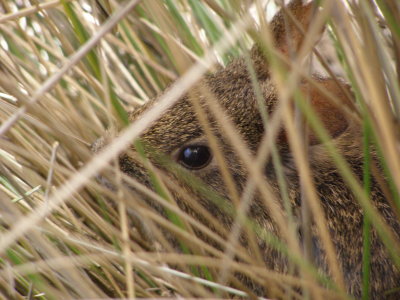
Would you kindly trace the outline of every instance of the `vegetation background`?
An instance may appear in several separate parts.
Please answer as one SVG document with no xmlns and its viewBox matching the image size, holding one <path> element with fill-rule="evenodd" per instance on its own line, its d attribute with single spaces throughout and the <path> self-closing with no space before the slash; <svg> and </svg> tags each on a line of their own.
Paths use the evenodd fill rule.
<svg viewBox="0 0 400 300">
<path fill-rule="evenodd" d="M 200 241 L 178 226 L 175 219 L 164 219 L 121 187 L 113 193 L 97 183 L 93 176 L 109 163 L 120 149 L 137 137 L 151 119 L 129 126 L 126 113 L 160 94 L 173 82 L 179 80 L 175 89 L 189 90 L 191 82 L 203 72 L 222 66 L 250 48 L 253 42 L 269 26 L 260 27 L 282 3 L 268 3 L 273 1 L 209 0 L 132 0 L 124 2 L 104 0 L 91 1 L 51 0 L 1 0 L 0 6 L 0 297 L 6 299 L 38 299 L 168 297 L 179 295 L 186 298 L 245 297 L 252 294 L 231 275 L 238 272 L 285 289 L 287 298 L 307 298 L 308 290 L 323 288 L 335 294 L 329 278 L 322 279 L 316 274 L 318 285 L 304 284 L 304 293 L 300 295 L 289 287 L 306 280 L 290 275 L 275 274 L 249 262 L 233 262 L 231 254 L 222 252 Z M 340 73 L 351 84 L 356 100 L 350 112 L 363 123 L 366 154 L 371 146 L 377 149 L 387 178 L 387 193 L 400 219 L 400 137 L 399 133 L 400 99 L 399 77 L 400 65 L 400 4 L 394 0 L 324 0 L 318 4 L 331 9 L 326 19 L 333 57 L 328 57 L 326 48 L 312 56 L 330 77 Z M 174 252 L 160 233 L 156 247 L 149 245 L 144 230 L 133 216 L 132 210 L 152 221 L 156 233 L 160 227 L 182 237 L 187 245 L 196 245 L 197 251 Z M 108 129 L 113 131 L 128 128 L 128 134 L 105 154 L 93 156 L 89 146 Z M 361 200 L 368 192 L 368 179 L 372 171 L 369 155 L 365 155 L 365 174 L 363 187 L 356 184 L 343 161 L 337 159 L 338 167 Z M 368 243 L 365 244 L 364 298 L 368 300 Z M 365 223 L 364 233 L 367 238 L 375 219 L 371 216 Z M 149 196 L 162 201 L 163 192 L 142 191 Z M 221 228 L 215 237 L 223 242 L 229 235 Z M 113 171 L 120 183 L 125 176 L 114 167 L 106 167 Z M 163 105 L 153 108 L 152 119 L 163 112 Z M 176 210 L 176 215 L 193 226 L 189 217 Z M 238 247 L 234 255 L 246 257 L 246 250 Z M 369 206 L 367 201 L 362 207 L 368 212 Z"/>
</svg>

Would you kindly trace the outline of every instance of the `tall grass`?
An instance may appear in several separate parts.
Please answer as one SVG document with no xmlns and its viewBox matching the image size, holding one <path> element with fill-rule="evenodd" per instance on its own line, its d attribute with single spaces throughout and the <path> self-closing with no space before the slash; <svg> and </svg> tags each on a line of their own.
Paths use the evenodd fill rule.
<svg viewBox="0 0 400 300">
<path fill-rule="evenodd" d="M 240 55 L 247 57 L 254 40 L 268 41 L 265 8 L 269 1 L 187 0 L 178 1 L 156 0 L 118 2 L 105 0 L 85 2 L 56 0 L 42 2 L 9 0 L 0 2 L 0 206 L 0 297 L 6 299 L 128 298 L 181 297 L 257 297 L 238 279 L 237 274 L 245 275 L 261 286 L 266 285 L 276 295 L 286 299 L 301 299 L 323 297 L 351 298 L 345 293 L 343 276 L 335 261 L 335 250 L 330 239 L 308 164 L 307 149 L 302 140 L 303 130 L 298 130 L 291 104 L 293 98 L 297 104 L 297 113 L 304 116 L 318 137 L 323 140 L 340 173 L 355 195 L 365 213 L 364 239 L 363 298 L 369 299 L 369 238 L 374 227 L 396 266 L 400 267 L 399 241 L 369 199 L 371 176 L 380 172 L 376 166 L 382 166 L 381 185 L 396 216 L 400 219 L 400 164 L 399 146 L 400 92 L 398 74 L 400 67 L 400 8 L 395 1 L 374 0 L 366 1 L 319 1 L 326 9 L 317 16 L 320 28 L 326 25 L 336 57 L 327 61 L 326 48 L 314 50 L 315 38 L 319 33 L 318 25 L 309 35 L 301 49 L 300 59 L 315 50 L 313 60 L 326 67 L 325 73 L 338 77 L 333 66 L 340 66 L 340 74 L 351 86 L 355 100 L 343 110 L 364 128 L 364 178 L 356 178 L 339 152 L 329 141 L 327 133 L 309 106 L 296 91 L 300 76 L 311 78 L 309 73 L 295 61 L 289 74 L 278 64 L 272 64 L 272 73 L 281 102 L 278 113 L 271 117 L 259 106 L 270 133 L 260 146 L 257 156 L 252 154 L 224 111 L 210 95 L 207 103 L 249 174 L 249 180 L 243 192 L 238 192 L 203 108 L 195 108 L 217 158 L 231 201 L 229 203 L 191 174 L 181 174 L 182 178 L 234 220 L 231 231 L 222 225 L 184 190 L 168 182 L 166 174 L 149 163 L 145 145 L 140 144 L 140 134 L 194 85 L 203 74 L 224 66 Z M 328 257 L 331 274 L 321 274 L 298 246 L 295 220 L 288 199 L 284 170 L 275 141 L 281 121 L 293 146 L 293 156 L 302 179 L 302 189 L 309 205 L 304 212 L 314 216 Z M 246 213 L 255 192 L 268 199 L 271 191 L 263 176 L 263 166 L 270 155 L 276 170 L 284 208 L 271 204 L 273 216 L 287 235 L 285 239 L 276 237 L 254 222 Z M 116 166 L 118 154 L 134 144 L 137 150 L 137 158 L 148 169 L 154 190 L 121 172 Z M 265 268 L 257 242 L 261 238 L 289 258 L 288 272 L 284 274 Z M 93 155 L 89 146 L 101 136 L 111 133 L 121 132 L 103 152 Z M 131 125 L 128 113 L 157 96 L 160 100 Z M 202 222 L 182 211 L 174 200 L 177 194 L 201 216 Z M 114 188 L 110 189 L 94 177 L 101 172 L 111 180 Z M 249 63 L 255 94 L 261 97 L 255 76 Z M 166 157 L 159 157 L 173 173 L 175 167 Z M 161 216 L 153 206 L 165 207 L 167 216 Z M 243 232 L 249 242 L 246 247 L 238 241 Z M 378 162 L 369 157 L 370 149 L 377 151 Z M 174 238 L 179 240 L 179 247 L 170 243 Z M 275 6 L 268 3 L 268 16 Z M 280 56 L 270 48 L 272 58 Z"/>
</svg>

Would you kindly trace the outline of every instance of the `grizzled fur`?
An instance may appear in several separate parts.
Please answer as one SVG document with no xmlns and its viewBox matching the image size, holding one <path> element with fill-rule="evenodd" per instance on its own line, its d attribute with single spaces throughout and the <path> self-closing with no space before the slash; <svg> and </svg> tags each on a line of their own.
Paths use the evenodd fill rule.
<svg viewBox="0 0 400 300">
<path fill-rule="evenodd" d="M 341 177 L 326 151 L 315 136 L 311 132 L 309 151 L 310 162 L 318 195 L 321 201 L 336 252 L 343 271 L 348 292 L 357 297 L 361 297 L 362 241 L 362 231 L 363 215 L 362 210 L 351 191 Z M 232 120 L 251 151 L 256 152 L 265 130 L 258 108 L 254 92 L 244 59 L 238 58 L 225 68 L 204 77 L 200 84 L 207 87 Z M 144 133 L 141 138 L 143 143 L 160 152 L 173 157 L 179 149 L 196 141 L 207 144 L 204 132 L 200 124 L 188 95 L 181 99 Z M 348 161 L 352 169 L 362 179 L 361 131 L 359 125 L 345 115 L 319 92 L 304 82 L 300 88 L 309 92 L 312 104 L 331 135 L 334 143 Z M 374 299 L 388 299 L 383 295 L 386 290 L 400 287 L 400 274 L 389 258 L 375 231 L 373 231 L 371 257 L 371 291 Z M 288 182 L 289 195 L 294 213 L 300 218 L 301 195 L 298 174 L 283 131 L 278 136 L 277 140 L 283 161 Z M 279 100 L 275 88 L 271 82 L 267 63 L 259 48 L 255 46 L 250 53 L 256 70 L 264 98 L 267 111 L 271 113 Z M 283 22 L 283 12 L 279 12 L 271 24 L 276 46 L 282 53 L 287 55 L 289 47 L 284 36 L 288 34 L 295 50 L 301 45 L 301 33 L 292 25 L 286 26 Z M 221 134 L 216 134 L 224 148 L 224 152 L 230 172 L 233 176 L 238 191 L 242 192 L 247 179 L 247 174 L 238 159 Z M 229 198 L 229 194 L 224 186 L 222 177 L 215 162 L 203 168 L 192 172 L 223 197 Z M 371 197 L 373 202 L 396 234 L 400 233 L 400 225 L 377 183 L 373 179 Z M 131 156 L 135 150 L 133 148 L 120 156 L 119 163 L 122 171 L 148 186 L 150 185 L 146 169 Z M 233 220 L 211 202 L 206 200 L 177 178 L 171 175 L 171 180 L 187 191 L 224 226 L 229 229 Z M 258 194 L 250 209 L 250 215 L 263 227 L 277 234 L 276 226 L 272 221 Z M 264 252 L 264 258 L 267 266 L 274 270 L 284 272 L 288 270 L 286 260 L 260 242 L 260 247 Z M 308 27 L 311 11 L 311 5 L 302 6 L 301 1 L 292 1 L 288 8 L 304 27 Z M 344 84 L 340 89 L 333 80 L 315 77 L 316 81 L 344 104 L 348 101 L 343 91 L 349 88 Z M 314 259 L 321 269 L 327 271 L 325 255 L 316 236 L 314 236 L 313 253 Z M 275 194 L 275 198 L 279 199 L 280 195 L 274 172 L 269 162 L 265 175 Z M 172 192 L 181 208 L 208 224 L 189 207 L 179 193 Z M 132 121 L 140 117 L 142 111 L 157 103 L 156 99 L 132 113 L 130 117 Z M 255 292 L 262 294 L 266 291 L 254 285 Z M 94 146 L 94 152 L 103 146 L 101 141 Z M 194 101 L 200 101 L 206 110 L 200 94 Z M 217 132 L 217 126 L 211 117 L 212 124 Z M 393 298 L 400 297 L 398 292 Z"/>
</svg>

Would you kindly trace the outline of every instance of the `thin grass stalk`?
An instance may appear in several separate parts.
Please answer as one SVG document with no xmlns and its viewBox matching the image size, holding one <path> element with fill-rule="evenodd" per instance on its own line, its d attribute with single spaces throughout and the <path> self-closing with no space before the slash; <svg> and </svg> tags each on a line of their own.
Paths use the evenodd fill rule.
<svg viewBox="0 0 400 300">
<path fill-rule="evenodd" d="M 370 283 L 370 271 L 371 249 L 371 221 L 366 214 L 364 215 L 363 224 L 363 252 L 362 275 L 362 299 L 366 300 L 370 299 L 370 293 L 369 289 Z M 371 162 L 370 135 L 370 127 L 369 123 L 366 118 L 364 122 L 363 133 L 363 152 L 364 156 L 363 175 L 363 180 L 364 190 L 366 194 L 370 194 L 371 190 L 371 173 L 370 166 Z"/>
<path fill-rule="evenodd" d="M 117 190 L 117 198 L 119 205 L 118 204 L 119 215 L 121 219 L 120 222 L 121 233 L 122 245 L 122 252 L 124 257 L 128 257 L 131 251 L 129 244 L 130 245 L 128 216 L 127 212 L 125 196 L 124 197 L 123 189 L 119 188 Z M 127 294 L 128 298 L 133 299 L 135 298 L 135 279 L 133 275 L 134 270 L 132 265 L 129 260 L 125 260 L 124 266 L 125 268 L 126 283 L 127 289 Z M 117 176 L 116 180 L 117 182 L 117 186 L 121 186 L 122 182 L 120 172 L 116 171 Z M 118 162 L 115 162 L 114 165 L 118 166 Z"/>
</svg>

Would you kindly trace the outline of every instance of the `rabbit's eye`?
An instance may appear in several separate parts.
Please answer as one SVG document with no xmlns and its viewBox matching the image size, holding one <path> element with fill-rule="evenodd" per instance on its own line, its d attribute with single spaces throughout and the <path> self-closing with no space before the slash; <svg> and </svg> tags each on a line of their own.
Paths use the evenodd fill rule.
<svg viewBox="0 0 400 300">
<path fill-rule="evenodd" d="M 207 146 L 199 145 L 190 145 L 192 146 L 187 146 L 183 148 L 179 154 L 178 159 L 179 162 L 185 167 L 189 169 L 199 169 L 203 168 L 208 165 L 208 164 L 211 160 L 211 154 L 210 150 Z"/>
</svg>

